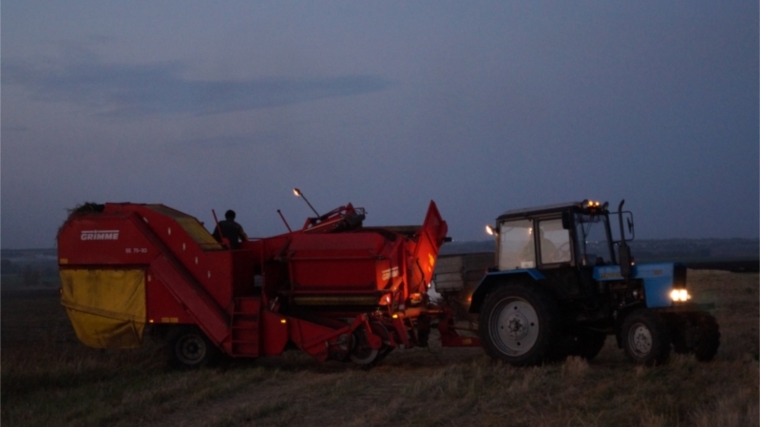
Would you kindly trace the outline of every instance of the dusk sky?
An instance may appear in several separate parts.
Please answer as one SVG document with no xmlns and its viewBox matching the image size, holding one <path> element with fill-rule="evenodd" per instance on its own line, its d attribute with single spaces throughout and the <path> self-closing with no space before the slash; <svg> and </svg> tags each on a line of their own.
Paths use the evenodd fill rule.
<svg viewBox="0 0 760 427">
<path fill-rule="evenodd" d="M 262 237 L 286 232 L 276 209 L 295 227 L 313 212 L 291 192 L 297 186 L 321 214 L 347 202 L 367 208 L 367 225 L 421 224 L 430 199 L 435 200 L 454 240 L 486 240 L 483 228 L 505 210 L 591 198 L 617 205 L 621 198 L 634 213 L 637 238 L 759 237 L 758 1 L 223 1 L 51 1 L 4 0 L 0 11 L 2 62 L 1 195 L 2 249 L 51 248 L 68 209 L 85 202 L 163 203 L 212 224 L 211 210 L 234 209 L 249 236 Z"/>
</svg>

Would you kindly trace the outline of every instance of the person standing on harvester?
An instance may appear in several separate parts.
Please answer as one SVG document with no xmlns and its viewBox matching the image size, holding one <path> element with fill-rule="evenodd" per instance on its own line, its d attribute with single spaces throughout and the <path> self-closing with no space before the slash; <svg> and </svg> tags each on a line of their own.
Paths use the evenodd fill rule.
<svg viewBox="0 0 760 427">
<path fill-rule="evenodd" d="M 222 236 L 228 240 L 230 245 L 231 249 L 238 249 L 240 246 L 240 242 L 249 240 L 241 225 L 235 222 L 236 213 L 232 210 L 228 210 L 225 214 L 225 220 L 219 222 L 212 236 L 218 241 L 222 241 Z M 220 229 L 221 231 L 221 237 L 220 234 Z"/>
</svg>

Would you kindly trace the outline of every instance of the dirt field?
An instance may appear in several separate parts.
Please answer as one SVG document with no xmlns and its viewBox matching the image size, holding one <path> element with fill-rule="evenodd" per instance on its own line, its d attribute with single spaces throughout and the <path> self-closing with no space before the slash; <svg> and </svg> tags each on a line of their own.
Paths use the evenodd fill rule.
<svg viewBox="0 0 760 427">
<path fill-rule="evenodd" d="M 700 364 L 690 357 L 673 355 L 668 365 L 652 368 L 635 367 L 628 362 L 611 337 L 600 355 L 590 362 L 572 358 L 556 365 L 523 369 L 491 362 L 480 349 L 444 349 L 436 347 L 393 352 L 382 364 L 368 371 L 333 362 L 321 365 L 298 352 L 289 352 L 281 357 L 231 363 L 219 368 L 187 372 L 168 371 L 161 343 L 147 343 L 142 349 L 130 351 L 105 351 L 86 348 L 77 341 L 54 292 L 2 293 L 2 426 L 94 425 L 125 426 L 311 426 L 315 425 L 392 426 L 579 426 L 758 426 L 758 330 L 759 316 L 758 274 L 690 270 L 689 281 L 698 302 L 714 302 L 723 337 L 716 361 Z"/>
</svg>

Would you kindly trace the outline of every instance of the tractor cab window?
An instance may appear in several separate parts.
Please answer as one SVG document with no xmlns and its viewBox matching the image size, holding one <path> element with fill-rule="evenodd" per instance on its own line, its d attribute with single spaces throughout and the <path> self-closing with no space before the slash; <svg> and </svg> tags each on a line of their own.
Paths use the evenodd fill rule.
<svg viewBox="0 0 760 427">
<path fill-rule="evenodd" d="M 571 243 L 569 230 L 563 228 L 562 219 L 553 219 L 549 220 L 543 220 L 538 222 L 538 235 L 535 237 L 538 242 L 541 260 L 541 264 L 567 263 L 571 261 Z"/>
<path fill-rule="evenodd" d="M 526 268 L 535 268 L 536 264 L 536 256 L 533 241 L 533 224 L 532 220 L 518 220 L 501 223 L 499 229 L 499 269 L 504 270 L 508 270 Z"/>
<path fill-rule="evenodd" d="M 581 265 L 589 266 L 611 264 L 614 260 L 611 250 L 608 233 L 608 216 L 600 215 L 576 214 L 576 231 L 578 238 L 578 246 L 577 250 Z"/>
</svg>

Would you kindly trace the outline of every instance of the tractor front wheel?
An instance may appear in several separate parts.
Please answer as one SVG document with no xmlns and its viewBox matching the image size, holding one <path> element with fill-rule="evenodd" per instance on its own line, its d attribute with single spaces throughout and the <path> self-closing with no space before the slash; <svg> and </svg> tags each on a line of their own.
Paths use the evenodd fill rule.
<svg viewBox="0 0 760 427">
<path fill-rule="evenodd" d="M 680 314 L 676 323 L 677 330 L 674 334 L 673 343 L 677 352 L 684 353 L 693 353 L 695 358 L 701 362 L 708 362 L 712 360 L 717 352 L 720 345 L 720 330 L 714 316 L 709 313 L 701 311 L 695 311 L 681 314 Z"/>
<path fill-rule="evenodd" d="M 669 317 L 671 325 L 671 334 L 674 347 L 676 353 L 685 354 L 694 354 L 697 360 L 703 362 L 711 361 L 716 354 L 720 343 L 720 334 L 719 327 L 714 317 L 707 312 L 695 311 L 675 314 Z"/>
<path fill-rule="evenodd" d="M 707 362 L 712 360 L 716 354 L 720 344 L 720 334 L 719 327 L 716 320 L 711 314 L 703 312 L 697 312 L 690 316 L 696 325 L 698 330 L 698 341 L 693 350 L 696 359 L 701 362 Z"/>
<path fill-rule="evenodd" d="M 643 309 L 632 312 L 627 316 L 623 323 L 621 330 L 623 345 L 628 357 L 637 364 L 650 366 L 661 364 L 668 360 L 670 349 L 670 340 L 667 325 L 661 317 L 654 311 Z"/>
</svg>

